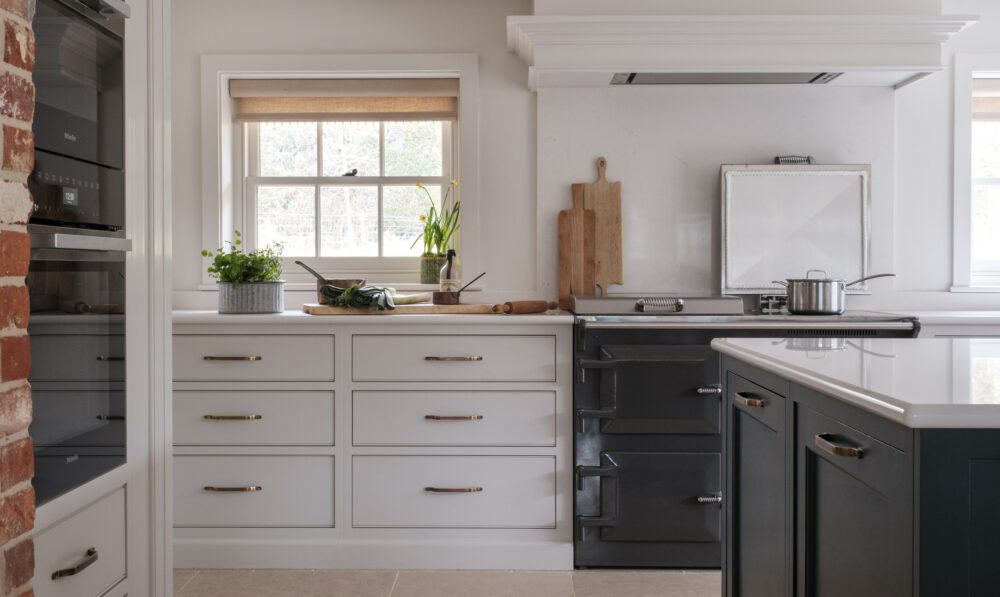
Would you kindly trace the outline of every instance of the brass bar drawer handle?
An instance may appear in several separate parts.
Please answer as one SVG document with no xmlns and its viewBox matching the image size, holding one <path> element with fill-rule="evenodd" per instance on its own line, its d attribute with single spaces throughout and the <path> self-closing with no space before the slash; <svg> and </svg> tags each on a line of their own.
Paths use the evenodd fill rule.
<svg viewBox="0 0 1000 597">
<path fill-rule="evenodd" d="M 216 421 L 244 421 L 261 420 L 263 416 L 259 414 L 237 415 L 217 415 L 205 414 L 202 419 Z"/>
<path fill-rule="evenodd" d="M 209 492 L 230 493 L 245 493 L 262 491 L 262 486 L 230 487 L 222 487 L 204 486 L 204 490 Z"/>
<path fill-rule="evenodd" d="M 261 361 L 263 356 L 255 355 L 247 355 L 245 356 L 204 356 L 202 360 L 209 361 Z"/>
<path fill-rule="evenodd" d="M 753 398 L 745 394 L 738 392 L 734 393 L 734 400 L 738 403 L 748 407 L 759 407 L 761 408 L 766 406 L 766 401 L 758 398 Z"/>
<path fill-rule="evenodd" d="M 449 415 L 425 415 L 425 419 L 437 421 L 474 421 L 484 419 L 483 415 L 457 415 L 453 416 Z"/>
<path fill-rule="evenodd" d="M 839 444 L 832 440 L 832 435 L 828 433 L 823 433 L 815 435 L 815 446 L 832 455 L 851 458 L 862 459 L 864 452 L 862 448 Z"/>
<path fill-rule="evenodd" d="M 126 357 L 120 356 L 100 355 L 96 357 L 96 360 L 104 362 L 115 361 L 124 361 Z"/>
<path fill-rule="evenodd" d="M 450 488 L 430 487 L 425 487 L 423 491 L 435 493 L 474 493 L 483 492 L 483 487 Z"/>
<path fill-rule="evenodd" d="M 717 504 L 722 503 L 723 499 L 721 496 L 700 496 L 696 498 L 697 504 Z"/>
<path fill-rule="evenodd" d="M 51 574 L 51 579 L 54 580 L 78 574 L 98 560 L 98 552 L 96 548 L 92 547 L 86 551 L 86 555 L 84 559 L 73 567 L 57 570 Z"/>
<path fill-rule="evenodd" d="M 425 361 L 446 361 L 450 362 L 461 361 L 465 362 L 474 361 L 483 361 L 483 356 L 425 356 Z"/>
<path fill-rule="evenodd" d="M 700 387 L 696 389 L 697 394 L 702 395 L 718 395 L 722 394 L 722 388 L 720 387 L 708 386 L 710 387 Z"/>
<path fill-rule="evenodd" d="M 97 415 L 96 417 L 98 420 L 107 421 L 121 420 L 125 420 L 125 416 L 121 415 Z"/>
</svg>

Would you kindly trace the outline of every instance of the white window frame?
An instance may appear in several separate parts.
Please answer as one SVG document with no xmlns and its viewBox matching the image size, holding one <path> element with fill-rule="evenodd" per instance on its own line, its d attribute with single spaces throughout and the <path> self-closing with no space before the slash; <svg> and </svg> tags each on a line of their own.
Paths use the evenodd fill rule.
<svg viewBox="0 0 1000 597">
<path fill-rule="evenodd" d="M 463 267 L 470 271 L 480 271 L 479 176 L 479 87 L 477 54 L 336 54 L 332 55 L 201 55 L 202 183 L 202 248 L 215 249 L 232 240 L 233 229 L 248 231 L 255 223 L 246 207 L 242 159 L 248 148 L 242 125 L 234 121 L 234 103 L 228 92 L 230 80 L 234 78 L 374 78 L 453 77 L 459 79 L 457 134 L 453 135 L 452 159 L 450 164 L 461 177 L 462 217 L 458 250 Z M 417 285 L 417 267 L 401 268 L 385 261 L 382 267 L 363 272 L 325 271 L 321 262 L 320 272 L 333 277 L 365 273 L 369 282 L 405 288 Z M 314 289 L 314 279 L 297 265 L 285 266 L 282 276 L 290 290 Z M 206 272 L 210 260 L 203 258 L 201 290 L 216 290 L 216 283 Z M 358 258 L 371 260 L 389 260 L 394 258 Z M 399 258 L 415 264 L 417 258 Z"/>
<path fill-rule="evenodd" d="M 382 249 L 382 191 L 384 186 L 411 185 L 415 182 L 444 189 L 448 182 L 454 178 L 453 140 L 455 128 L 451 122 L 444 121 L 442 125 L 442 174 L 438 176 L 322 176 L 318 171 L 316 176 L 263 177 L 259 175 L 259 122 L 244 123 L 238 133 L 246 137 L 246 150 L 241 161 L 238 180 L 242 181 L 243 208 L 246 214 L 244 240 L 249 247 L 258 247 L 256 200 L 258 187 L 272 185 L 314 187 L 315 191 L 315 210 L 317 221 L 320 213 L 320 187 L 376 186 L 378 190 L 379 244 L 380 254 Z M 315 239 L 316 257 L 288 256 L 283 260 L 285 273 L 299 268 L 294 260 L 300 260 L 319 271 L 338 275 L 329 277 L 373 277 L 396 283 L 418 277 L 419 257 L 383 256 L 321 257 L 319 253 L 321 242 L 320 229 L 317 222 Z M 385 153 L 384 140 L 384 120 L 379 125 L 380 148 L 379 153 L 380 169 L 384 172 Z M 322 141 L 320 123 L 315 123 L 317 127 L 317 165 L 322 162 Z M 460 229 L 454 243 L 456 248 L 461 248 Z M 422 240 L 417 242 L 417 247 L 422 247 Z M 455 197 L 460 198 L 456 187 Z"/>
<path fill-rule="evenodd" d="M 953 279 L 952 292 L 1000 292 L 1000 267 L 1000 263 L 988 262 L 974 264 L 972 258 L 972 193 L 974 181 L 971 174 L 972 114 L 972 74 L 979 72 L 1000 72 L 1000 54 L 956 54 L 954 73 L 954 158 L 953 191 Z"/>
</svg>

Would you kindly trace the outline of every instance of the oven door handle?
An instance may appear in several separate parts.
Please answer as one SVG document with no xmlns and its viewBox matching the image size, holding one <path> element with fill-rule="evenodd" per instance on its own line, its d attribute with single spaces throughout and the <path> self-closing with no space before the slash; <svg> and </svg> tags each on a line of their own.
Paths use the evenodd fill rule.
<svg viewBox="0 0 1000 597">
<path fill-rule="evenodd" d="M 612 369 L 616 368 L 618 363 L 614 360 L 590 359 L 579 358 L 576 362 L 576 367 L 578 374 L 578 379 L 579 383 L 585 383 L 585 371 L 588 369 Z"/>
<path fill-rule="evenodd" d="M 584 409 L 582 408 L 576 409 L 576 415 L 578 426 L 578 432 L 582 434 L 586 432 L 585 425 L 586 418 L 613 419 L 617 417 L 617 410 L 615 406 L 598 409 Z"/>
<path fill-rule="evenodd" d="M 610 514 L 598 516 L 576 516 L 576 523 L 577 539 L 581 541 L 585 540 L 585 531 L 587 527 L 601 527 L 614 526 L 619 518 L 619 504 L 618 487 L 619 469 L 615 464 L 600 466 L 586 466 L 580 465 L 576 467 L 577 483 L 578 490 L 583 491 L 583 478 L 588 477 L 605 477 L 615 480 L 611 503 Z M 605 503 L 603 497 L 603 483 L 598 503 Z"/>
</svg>

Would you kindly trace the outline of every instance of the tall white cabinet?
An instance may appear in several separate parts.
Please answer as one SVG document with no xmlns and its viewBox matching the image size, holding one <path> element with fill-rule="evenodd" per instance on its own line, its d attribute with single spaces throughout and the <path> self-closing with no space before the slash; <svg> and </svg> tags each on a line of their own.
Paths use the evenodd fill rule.
<svg viewBox="0 0 1000 597">
<path fill-rule="evenodd" d="M 312 316 L 294 313 L 274 315 L 222 315 L 204 312 L 174 313 L 174 560 L 177 567 L 568 569 L 572 567 L 572 474 L 571 393 L 572 317 L 567 315 L 490 316 L 457 315 Z"/>
</svg>

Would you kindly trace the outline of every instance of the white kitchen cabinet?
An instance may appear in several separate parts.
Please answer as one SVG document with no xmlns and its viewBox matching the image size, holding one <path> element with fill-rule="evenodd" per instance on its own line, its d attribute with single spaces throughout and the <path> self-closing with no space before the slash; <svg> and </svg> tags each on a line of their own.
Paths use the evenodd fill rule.
<svg viewBox="0 0 1000 597">
<path fill-rule="evenodd" d="M 441 568 L 566 569 L 572 568 L 571 317 L 567 315 L 489 316 L 305 316 L 293 313 L 232 318 L 210 313 L 175 313 L 174 452 L 175 563 L 176 567 Z M 205 360 L 203 356 L 262 357 L 254 360 Z M 232 492 L 206 492 L 205 487 L 232 487 Z"/>
<path fill-rule="evenodd" d="M 102 595 L 126 576 L 126 489 L 121 487 L 66 518 L 37 532 L 34 539 L 36 549 L 35 576 L 32 583 L 36 595 L 50 597 L 85 597 Z"/>
</svg>

